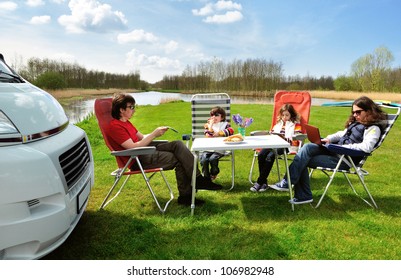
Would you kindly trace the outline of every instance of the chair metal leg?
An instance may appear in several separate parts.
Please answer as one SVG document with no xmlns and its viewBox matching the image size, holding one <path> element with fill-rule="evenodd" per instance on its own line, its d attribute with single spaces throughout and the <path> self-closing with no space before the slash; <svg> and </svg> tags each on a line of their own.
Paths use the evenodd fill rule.
<svg viewBox="0 0 401 280">
<path fill-rule="evenodd" d="M 119 182 L 124 173 L 128 167 L 132 160 L 132 158 L 130 158 L 124 168 L 118 170 L 115 176 L 115 179 L 113 184 L 105 198 L 102 203 L 100 207 L 100 209 L 104 209 L 108 204 L 118 196 L 128 180 L 130 176 L 127 176 L 122 185 L 116 194 L 109 200 L 108 199 Z"/>
<path fill-rule="evenodd" d="M 136 157 L 136 160 L 139 168 L 148 188 L 156 204 L 160 211 L 160 212 L 164 214 L 170 202 L 173 200 L 174 196 L 171 188 L 162 170 L 160 171 L 159 171 L 165 182 L 169 191 L 170 197 L 170 199 L 165 203 L 164 207 L 161 206 L 159 201 L 153 189 L 150 184 L 150 182 L 151 178 L 157 173 L 152 173 L 152 175 L 148 177 L 145 172 L 140 162 L 138 157 Z"/>
<path fill-rule="evenodd" d="M 277 150 L 274 150 L 275 156 L 276 166 L 277 170 L 278 182 L 282 181 L 281 180 L 280 169 L 279 164 L 279 160 Z M 288 160 L 287 162 L 288 159 L 286 151 L 285 152 L 285 160 L 288 164 Z"/>
<path fill-rule="evenodd" d="M 139 157 L 135 157 L 136 160 L 142 175 L 151 194 L 155 202 L 161 213 L 165 213 L 169 204 L 174 198 L 173 192 L 171 187 L 167 180 L 164 173 L 162 169 L 151 174 L 150 176 L 147 176 L 145 171 L 142 166 L 138 158 Z M 153 190 L 150 184 L 150 181 L 156 173 L 156 172 L 160 173 L 168 189 L 170 197 L 168 201 L 162 207 Z M 115 180 L 113 184 L 101 205 L 99 209 L 103 209 L 118 196 L 129 179 L 131 175 L 127 175 L 127 176 L 119 189 L 115 195 L 110 199 L 109 198 L 121 179 L 131 162 L 132 158 L 131 157 L 125 167 L 117 171 L 115 175 Z"/>
<path fill-rule="evenodd" d="M 346 173 L 343 173 L 343 174 L 354 193 L 366 203 L 370 206 L 373 207 L 378 208 L 378 207 L 376 203 L 368 189 L 364 181 L 363 175 L 361 171 L 356 167 L 350 156 L 348 156 L 348 160 L 352 165 L 352 167 L 355 171 L 364 189 L 368 195 L 372 203 L 372 204 L 361 196 L 359 194 L 354 187 L 352 183 Z M 336 167 L 333 171 L 331 175 L 327 174 L 328 173 L 323 170 L 322 171 L 330 178 L 328 183 L 325 188 L 323 193 L 315 208 L 319 207 L 322 201 L 338 170 L 340 165 L 343 161 L 345 155 L 342 155 Z M 311 170 L 310 175 L 311 177 L 312 172 Z"/>
<path fill-rule="evenodd" d="M 378 207 L 376 203 L 368 189 L 364 181 L 364 178 L 362 173 L 355 165 L 351 158 L 348 155 L 349 160 L 351 163 L 364 189 L 368 195 L 372 203 L 372 204 L 358 194 L 352 184 L 347 175 L 344 172 L 345 177 L 346 177 L 349 184 L 353 190 L 356 195 L 360 198 L 366 203 L 370 206 L 375 208 L 377 209 Z"/>
<path fill-rule="evenodd" d="M 331 175 L 328 183 L 325 188 L 323 193 L 316 206 L 314 207 L 317 208 L 320 206 L 320 205 L 332 182 L 338 169 L 344 158 L 344 155 L 342 155 L 339 160 L 335 169 Z"/>
<path fill-rule="evenodd" d="M 255 151 L 254 154 L 252 161 L 250 170 L 248 178 L 248 180 L 251 184 L 255 184 L 254 183 L 252 179 L 253 174 L 253 170 L 255 166 L 256 159 L 258 155 L 258 153 L 259 152 Z M 276 165 L 278 181 L 281 181 L 281 177 L 279 163 L 278 155 L 276 151 L 277 150 L 274 150 L 275 154 L 276 161 Z M 288 161 L 288 158 L 287 159 Z"/>
<path fill-rule="evenodd" d="M 257 155 L 258 154 L 257 151 L 254 151 L 253 157 L 250 170 L 249 174 L 248 179 L 251 184 L 255 184 L 254 183 L 252 179 L 253 171 L 254 168 Z"/>
</svg>

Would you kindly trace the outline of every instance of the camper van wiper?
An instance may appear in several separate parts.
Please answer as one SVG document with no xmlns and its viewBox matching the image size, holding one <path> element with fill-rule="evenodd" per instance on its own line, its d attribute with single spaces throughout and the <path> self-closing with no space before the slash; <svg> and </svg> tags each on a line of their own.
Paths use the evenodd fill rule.
<svg viewBox="0 0 401 280">
<path fill-rule="evenodd" d="M 0 75 L 5 75 L 10 77 L 14 80 L 18 80 L 19 82 L 24 83 L 24 80 L 20 77 L 16 75 L 2 71 L 1 69 L 0 71 Z"/>
</svg>

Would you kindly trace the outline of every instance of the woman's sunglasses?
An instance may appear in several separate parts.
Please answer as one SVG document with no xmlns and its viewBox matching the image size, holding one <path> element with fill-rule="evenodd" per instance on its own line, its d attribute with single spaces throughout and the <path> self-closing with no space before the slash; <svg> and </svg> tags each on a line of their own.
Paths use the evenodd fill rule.
<svg viewBox="0 0 401 280">
<path fill-rule="evenodd" d="M 352 115 L 357 114 L 355 115 L 359 115 L 364 111 L 366 110 L 354 110 L 356 111 L 352 111 Z"/>
</svg>

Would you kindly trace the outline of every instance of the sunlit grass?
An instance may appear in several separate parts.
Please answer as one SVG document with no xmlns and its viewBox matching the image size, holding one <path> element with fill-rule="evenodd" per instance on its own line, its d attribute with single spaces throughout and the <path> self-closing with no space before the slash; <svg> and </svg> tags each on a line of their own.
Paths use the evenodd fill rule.
<svg viewBox="0 0 401 280">
<path fill-rule="evenodd" d="M 110 172 L 116 168 L 116 163 L 104 143 L 94 116 L 79 124 L 87 133 L 90 140 L 95 161 L 95 185 L 91 193 L 88 207 L 77 227 L 65 243 L 57 250 L 46 257 L 50 259 L 194 259 L 243 259 L 303 259 L 400 259 L 399 241 L 401 237 L 401 220 L 399 206 L 401 201 L 399 171 L 400 166 L 398 153 L 401 149 L 401 123 L 397 123 L 382 146 L 364 166 L 372 173 L 366 178 L 366 182 L 379 207 L 376 211 L 356 197 L 342 176 L 337 177 L 320 207 L 316 210 L 309 205 L 296 206 L 292 213 L 288 194 L 269 190 L 264 193 L 249 192 L 250 184 L 247 180 L 253 151 L 236 151 L 236 187 L 231 191 L 199 191 L 196 196 L 206 200 L 206 205 L 195 209 L 195 215 L 191 217 L 189 207 L 179 206 L 174 199 L 164 216 L 159 213 L 141 177 L 133 177 L 120 196 L 102 211 L 98 209 L 113 181 Z M 163 139 L 180 140 L 182 134 L 191 133 L 191 108 L 188 102 L 174 102 L 153 106 L 139 106 L 132 120 L 142 133 L 147 133 L 157 126 L 169 125 L 179 130 L 179 134 L 169 131 Z M 350 108 L 312 106 L 310 122 L 320 127 L 323 135 L 342 129 Z M 255 118 L 249 131 L 270 128 L 272 105 L 232 104 L 232 114 L 238 113 Z M 312 188 L 315 201 L 319 198 L 328 179 L 322 173 L 316 172 L 312 180 Z M 230 163 L 220 162 L 221 172 L 217 181 L 227 187 L 230 183 Z M 154 184 L 162 199 L 167 199 L 160 180 L 155 178 Z M 165 171 L 177 197 L 174 171 Z M 271 183 L 278 179 L 274 169 L 269 179 Z"/>
</svg>

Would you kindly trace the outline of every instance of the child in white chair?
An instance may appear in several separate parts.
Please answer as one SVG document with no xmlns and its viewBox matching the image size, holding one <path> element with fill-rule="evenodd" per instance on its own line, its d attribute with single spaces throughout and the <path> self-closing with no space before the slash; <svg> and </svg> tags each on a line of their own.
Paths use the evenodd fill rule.
<svg viewBox="0 0 401 280">
<path fill-rule="evenodd" d="M 277 122 L 274 126 L 271 132 L 282 135 L 286 139 L 291 142 L 296 133 L 301 133 L 300 115 L 299 115 L 291 104 L 284 104 L 280 109 L 277 118 Z M 274 163 L 275 159 L 275 153 L 273 149 L 262 149 L 258 154 L 259 177 L 255 183 L 250 189 L 251 191 L 256 192 L 262 192 L 267 190 L 268 186 L 267 179 Z M 284 149 L 277 149 L 277 154 L 284 154 Z"/>
<path fill-rule="evenodd" d="M 224 109 L 218 106 L 211 109 L 210 113 L 210 117 L 204 125 L 205 130 L 204 133 L 206 137 L 226 137 L 234 134 L 234 130 L 226 120 L 226 113 Z M 202 167 L 203 176 L 212 180 L 216 179 L 217 176 L 220 171 L 218 166 L 219 160 L 224 154 L 214 151 L 206 151 L 201 154 L 200 159 L 200 163 Z M 210 169 L 208 168 L 210 164 Z"/>
</svg>

